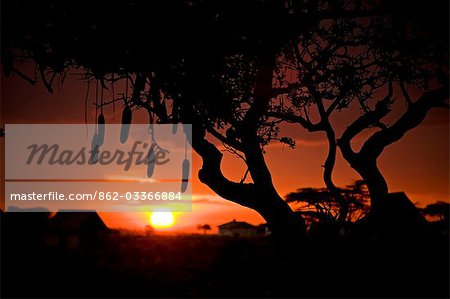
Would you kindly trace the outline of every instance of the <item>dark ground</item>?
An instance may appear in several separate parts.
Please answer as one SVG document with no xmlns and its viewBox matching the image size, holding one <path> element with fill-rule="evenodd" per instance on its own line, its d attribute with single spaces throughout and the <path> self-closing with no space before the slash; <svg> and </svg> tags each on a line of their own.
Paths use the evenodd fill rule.
<svg viewBox="0 0 450 299">
<path fill-rule="evenodd" d="M 449 250 L 448 237 L 436 237 L 413 241 L 396 240 L 380 242 L 365 240 L 339 239 L 332 241 L 305 240 L 301 246 L 274 246 L 268 238 L 239 239 L 214 236 L 122 236 L 114 233 L 97 245 L 68 250 L 34 245 L 32 241 L 2 233 L 2 297 L 207 297 L 428 297 L 449 297 Z"/>
</svg>

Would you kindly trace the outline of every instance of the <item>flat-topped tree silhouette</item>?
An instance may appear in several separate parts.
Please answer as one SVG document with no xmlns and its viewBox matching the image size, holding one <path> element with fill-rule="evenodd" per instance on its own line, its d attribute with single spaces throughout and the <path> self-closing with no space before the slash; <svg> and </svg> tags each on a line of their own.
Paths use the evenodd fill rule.
<svg viewBox="0 0 450 299">
<path fill-rule="evenodd" d="M 111 3 L 84 1 L 2 1 L 2 18 L 4 33 L 2 37 L 2 63 L 5 74 L 15 74 L 34 84 L 40 78 L 50 93 L 56 83 L 62 83 L 68 71 L 74 68 L 81 70 L 87 83 L 96 81 L 102 91 L 120 81 L 129 83 L 132 92 L 125 91 L 119 97 L 106 100 L 97 107 L 120 101 L 132 110 L 143 109 L 148 111 L 150 123 L 193 123 L 192 145 L 203 161 L 199 176 L 200 180 L 222 197 L 255 210 L 266 219 L 274 236 L 291 238 L 304 232 L 304 220 L 294 212 L 278 193 L 272 181 L 271 173 L 264 159 L 264 147 L 272 141 L 291 142 L 288 138 L 279 137 L 277 129 L 278 120 L 272 121 L 268 112 L 278 96 L 311 81 L 289 82 L 284 85 L 273 85 L 286 63 L 291 63 L 286 51 L 319 29 L 321 24 L 337 20 L 343 25 L 353 26 L 355 20 L 376 14 L 392 13 L 385 4 L 371 6 L 366 3 L 342 1 L 265 1 L 259 0 L 243 1 L 115 1 Z M 217 141 L 242 158 L 248 169 L 239 183 L 225 177 L 221 169 L 222 154 L 217 145 Z M 18 62 L 31 58 L 37 64 L 36 71 L 30 76 L 20 69 Z M 330 138 L 331 156 L 326 166 L 326 182 L 329 187 L 335 152 L 334 138 Z M 283 114 L 281 120 L 291 120 L 291 116 Z"/>
<path fill-rule="evenodd" d="M 431 217 L 435 217 L 440 221 L 444 221 L 448 224 L 450 220 L 450 203 L 443 201 L 437 201 L 437 202 L 430 204 L 429 203 L 426 207 L 422 209 L 423 214 L 424 214 Z"/>
<path fill-rule="evenodd" d="M 294 209 L 303 215 L 309 224 L 317 223 L 340 224 L 342 218 L 344 217 L 339 214 L 343 211 L 341 205 L 343 201 L 337 201 L 333 193 L 327 188 L 301 188 L 293 192 L 288 193 L 285 197 L 286 201 L 294 204 Z M 344 222 L 348 223 L 354 223 L 366 216 L 369 209 L 369 197 L 366 185 L 362 180 L 356 180 L 353 184 L 343 187 L 338 187 L 339 196 L 344 200 L 346 205 Z"/>
<path fill-rule="evenodd" d="M 212 230 L 211 229 L 211 226 L 208 224 L 202 224 L 204 225 L 199 224 L 198 226 L 197 224 L 197 228 L 198 230 L 202 230 L 204 235 L 206 235 L 208 231 Z"/>
</svg>

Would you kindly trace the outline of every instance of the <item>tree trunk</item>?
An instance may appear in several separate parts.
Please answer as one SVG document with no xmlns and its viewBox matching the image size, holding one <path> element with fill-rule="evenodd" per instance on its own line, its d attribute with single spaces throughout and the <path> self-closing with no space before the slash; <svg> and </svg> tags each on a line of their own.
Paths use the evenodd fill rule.
<svg viewBox="0 0 450 299">
<path fill-rule="evenodd" d="M 382 208 L 385 204 L 384 204 L 387 199 L 388 193 L 388 189 L 387 182 L 378 168 L 375 161 L 371 161 L 363 160 L 358 166 L 354 168 L 361 176 L 364 180 L 367 186 L 370 195 L 372 212 L 376 213 L 381 212 Z"/>
<path fill-rule="evenodd" d="M 305 226 L 304 219 L 293 211 L 287 203 L 278 195 L 273 184 L 270 172 L 265 161 L 258 130 L 261 124 L 262 117 L 267 110 L 271 97 L 274 63 L 275 65 L 275 53 L 270 52 L 261 54 L 259 66 L 255 81 L 254 100 L 239 126 L 234 128 L 240 139 L 239 144 L 240 150 L 244 155 L 253 183 L 233 182 L 226 178 L 221 170 L 222 154 L 217 147 L 206 139 L 207 126 L 210 125 L 208 119 L 204 122 L 197 118 L 193 106 L 186 101 L 181 102 L 183 114 L 183 121 L 193 124 L 192 139 L 192 148 L 202 157 L 202 166 L 198 174 L 199 179 L 221 197 L 256 211 L 265 219 L 274 237 L 287 240 L 294 240 L 305 234 Z M 238 141 L 228 140 L 231 147 Z"/>
<path fill-rule="evenodd" d="M 304 220 L 298 213 L 294 212 L 284 200 L 276 194 L 266 195 L 260 193 L 259 203 L 255 210 L 266 220 L 272 236 L 276 239 L 289 240 L 297 240 L 304 236 L 306 231 L 306 228 Z"/>
<path fill-rule="evenodd" d="M 202 158 L 203 163 L 198 175 L 201 182 L 205 184 L 221 197 L 256 211 L 265 219 L 272 233 L 275 238 L 289 240 L 304 235 L 306 227 L 303 218 L 292 211 L 290 207 L 276 192 L 272 184 L 250 183 L 239 183 L 228 180 L 222 173 L 221 168 L 222 153 L 211 143 L 205 139 L 205 130 L 195 126 L 193 129 L 192 144 L 193 148 Z"/>
<path fill-rule="evenodd" d="M 387 183 L 376 164 L 375 158 L 370 161 L 364 159 L 361 164 L 354 168 L 361 176 L 364 180 L 367 186 L 370 195 L 371 207 L 370 211 L 367 216 L 367 220 L 369 221 L 369 230 L 377 236 L 390 236 L 395 231 L 396 225 L 395 225 L 397 217 L 401 217 L 403 215 L 393 215 L 389 201 L 389 193 Z"/>
<path fill-rule="evenodd" d="M 339 204 L 339 214 L 337 219 L 339 223 L 345 223 L 349 210 L 349 204 L 347 200 L 342 196 L 338 187 L 334 183 L 332 177 L 333 172 L 336 160 L 337 144 L 335 134 L 327 118 L 326 123 L 325 130 L 328 142 L 328 155 L 324 164 L 324 169 L 323 176 L 325 184 L 333 197 Z"/>
</svg>

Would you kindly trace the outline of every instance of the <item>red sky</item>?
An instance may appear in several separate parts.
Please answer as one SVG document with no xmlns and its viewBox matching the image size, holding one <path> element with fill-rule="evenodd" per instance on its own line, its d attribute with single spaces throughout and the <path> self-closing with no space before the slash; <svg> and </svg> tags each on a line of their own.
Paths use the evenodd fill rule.
<svg viewBox="0 0 450 299">
<path fill-rule="evenodd" d="M 406 135 L 403 139 L 387 148 L 378 162 L 388 182 L 390 191 L 405 191 L 412 201 L 422 205 L 439 200 L 449 201 L 449 110 L 437 109 L 430 112 L 424 122 Z M 69 76 L 61 90 L 56 89 L 53 95 L 48 93 L 41 84 L 33 86 L 19 78 L 6 78 L 2 77 L 1 82 L 2 112 L 3 118 L 1 123 L 84 123 L 84 100 L 86 92 L 86 84 L 78 80 L 77 76 Z M 275 185 L 282 196 L 301 187 L 322 187 L 322 165 L 325 158 L 327 145 L 323 133 L 310 134 L 297 126 L 289 125 L 283 129 L 296 139 L 297 147 L 293 150 L 279 144 L 269 146 L 267 150 L 267 162 L 271 170 Z M 175 232 L 195 232 L 197 224 L 209 224 L 215 227 L 219 224 L 235 219 L 256 224 L 264 221 L 256 212 L 219 198 L 206 186 L 199 182 L 196 176 L 201 164 L 200 158 L 193 153 L 193 191 L 194 195 L 193 212 L 176 214 L 176 224 L 168 231 Z M 117 228 L 142 229 L 148 222 L 148 216 L 143 213 L 100 213 L 108 226 Z M 339 155 L 334 175 L 336 185 L 350 184 L 359 177 Z M 229 154 L 225 154 L 223 165 L 224 173 L 231 179 L 239 180 L 245 171 L 240 160 Z M 359 115 L 356 107 L 342 113 L 337 113 L 333 121 L 340 130 L 352 119 Z M 106 123 L 120 123 L 121 105 L 117 105 L 116 114 L 112 114 L 112 107 L 105 110 Z M 89 100 L 89 122 L 93 122 L 95 112 L 93 107 L 94 93 L 91 92 Z M 134 120 L 142 123 L 146 123 L 146 114 L 140 111 Z M 0 138 L 0 145 L 2 149 L 4 140 Z M 4 161 L 0 160 L 2 169 Z M 358 139 L 363 140 L 364 134 Z"/>
</svg>

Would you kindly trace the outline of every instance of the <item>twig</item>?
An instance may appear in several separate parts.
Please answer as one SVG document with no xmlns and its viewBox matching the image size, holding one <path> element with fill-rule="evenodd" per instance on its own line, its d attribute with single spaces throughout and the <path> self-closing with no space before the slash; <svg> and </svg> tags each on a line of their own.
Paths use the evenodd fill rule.
<svg viewBox="0 0 450 299">
<path fill-rule="evenodd" d="M 404 83 L 402 79 L 399 83 L 401 90 L 404 96 L 407 103 L 408 107 L 412 105 L 413 103 L 413 102 L 407 91 Z"/>
</svg>

